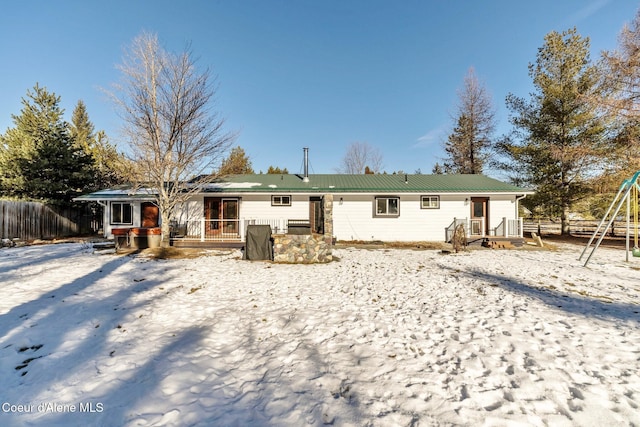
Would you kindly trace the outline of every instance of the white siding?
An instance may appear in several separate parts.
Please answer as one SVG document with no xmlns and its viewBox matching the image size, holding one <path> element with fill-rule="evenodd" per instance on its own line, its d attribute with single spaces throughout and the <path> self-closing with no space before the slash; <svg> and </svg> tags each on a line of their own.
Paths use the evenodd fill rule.
<svg viewBox="0 0 640 427">
<path fill-rule="evenodd" d="M 142 212 L 141 206 L 142 202 L 135 200 L 110 200 L 104 209 L 103 222 L 104 236 L 107 238 L 113 238 L 112 229 L 117 228 L 122 228 L 141 227 L 142 216 L 141 212 Z M 111 207 L 112 203 L 127 203 L 132 205 L 132 224 L 111 224 Z M 159 225 L 163 221 L 159 218 Z"/>
<path fill-rule="evenodd" d="M 182 205 L 177 207 L 174 214 L 177 222 L 181 224 L 194 220 L 201 220 L 204 216 L 204 196 L 195 196 L 190 200 Z"/>
<path fill-rule="evenodd" d="M 440 209 L 421 209 L 421 196 L 434 194 L 410 195 L 383 195 L 387 197 L 400 196 L 399 217 L 373 217 L 375 199 L 374 195 L 335 194 L 334 199 L 334 235 L 339 240 L 347 241 L 351 240 L 414 241 L 443 241 L 445 237 L 445 228 L 452 223 L 454 218 L 462 219 L 469 218 L 471 214 L 470 195 L 440 195 Z M 489 201 L 490 228 L 496 228 L 504 218 L 514 219 L 516 214 L 514 196 L 490 195 Z"/>
<path fill-rule="evenodd" d="M 452 223 L 454 218 L 467 219 L 471 216 L 470 195 L 460 194 L 381 194 L 377 196 L 400 197 L 399 217 L 374 217 L 375 194 L 334 194 L 333 215 L 334 236 L 341 241 L 358 240 L 369 241 L 373 240 L 392 241 L 444 241 L 446 228 Z M 245 194 L 239 195 L 223 194 L 225 198 L 240 198 L 239 213 L 241 219 L 250 220 L 280 220 L 284 225 L 288 219 L 309 219 L 309 195 L 301 195 L 291 194 L 292 206 L 271 206 L 271 194 Z M 490 228 L 496 228 L 504 218 L 511 219 L 517 218 L 515 195 L 490 194 L 477 196 L 489 198 L 489 206 Z M 202 218 L 204 213 L 203 196 L 196 196 L 175 214 L 179 222 Z M 435 196 L 440 197 L 440 207 L 436 209 L 421 209 L 421 196 Z M 140 220 L 139 208 L 134 213 L 134 219 Z"/>
<path fill-rule="evenodd" d="M 240 217 L 244 219 L 282 219 L 286 220 L 291 219 L 309 219 L 309 203 L 310 197 L 307 195 L 291 195 L 291 206 L 271 206 L 271 194 L 243 196 L 240 205 Z"/>
<path fill-rule="evenodd" d="M 514 196 L 495 195 L 490 197 L 489 206 L 490 228 L 496 228 L 503 220 L 503 218 L 512 219 L 516 219 L 517 217 L 515 198 Z"/>
<path fill-rule="evenodd" d="M 221 195 L 211 196 L 227 199 L 239 199 L 239 218 L 244 219 L 309 219 L 309 196 L 305 196 L 291 195 L 291 206 L 271 206 L 271 194 L 245 195 L 236 196 L 225 194 Z M 181 208 L 176 210 L 176 217 L 179 222 L 202 219 L 204 214 L 204 196 L 199 195 L 194 197 Z"/>
</svg>

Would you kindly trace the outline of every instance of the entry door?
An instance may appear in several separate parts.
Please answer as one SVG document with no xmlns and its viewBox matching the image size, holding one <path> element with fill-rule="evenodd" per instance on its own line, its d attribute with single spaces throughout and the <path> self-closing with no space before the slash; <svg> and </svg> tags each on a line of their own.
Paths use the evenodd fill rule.
<svg viewBox="0 0 640 427">
<path fill-rule="evenodd" d="M 206 231 L 216 231 L 220 229 L 220 208 L 221 198 L 204 198 L 204 204 L 205 227 Z"/>
<path fill-rule="evenodd" d="M 238 199 L 206 198 L 204 200 L 204 204 L 206 224 L 206 230 L 213 232 L 231 233 L 236 234 L 238 231 L 239 207 L 239 203 Z"/>
<path fill-rule="evenodd" d="M 319 234 L 324 234 L 324 214 L 323 197 L 310 197 L 310 212 L 309 219 L 310 217 L 311 232 Z"/>
<path fill-rule="evenodd" d="M 141 205 L 141 227 L 158 227 L 159 223 L 159 211 L 158 206 L 153 203 L 149 202 L 142 202 Z"/>
<path fill-rule="evenodd" d="M 238 234 L 238 221 L 239 217 L 238 200 L 236 199 L 222 199 L 222 215 L 223 233 L 229 233 Z"/>
<path fill-rule="evenodd" d="M 488 234 L 489 220 L 488 201 L 490 200 L 487 198 L 471 197 L 471 235 L 482 235 L 484 230 L 484 235 Z"/>
</svg>

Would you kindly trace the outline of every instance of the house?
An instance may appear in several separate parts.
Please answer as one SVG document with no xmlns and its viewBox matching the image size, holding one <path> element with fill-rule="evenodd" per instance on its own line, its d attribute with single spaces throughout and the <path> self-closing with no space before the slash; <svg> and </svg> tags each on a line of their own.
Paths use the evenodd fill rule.
<svg viewBox="0 0 640 427">
<path fill-rule="evenodd" d="M 200 187 L 190 200 L 177 210 L 172 221 L 172 240 L 176 245 L 230 243 L 243 244 L 247 226 L 253 224 L 270 225 L 274 234 L 308 231 L 341 241 L 449 241 L 457 224 L 464 224 L 469 239 L 480 239 L 490 237 L 522 237 L 523 229 L 518 213 L 518 204 L 530 191 L 481 175 L 419 175 L 387 174 L 365 175 L 324 174 L 305 175 L 285 174 L 281 175 L 263 174 L 230 176 Z M 139 228 L 156 227 L 161 223 L 152 190 L 109 189 L 82 196 L 76 200 L 96 201 L 104 206 L 104 236 L 111 238 L 123 228 Z"/>
</svg>

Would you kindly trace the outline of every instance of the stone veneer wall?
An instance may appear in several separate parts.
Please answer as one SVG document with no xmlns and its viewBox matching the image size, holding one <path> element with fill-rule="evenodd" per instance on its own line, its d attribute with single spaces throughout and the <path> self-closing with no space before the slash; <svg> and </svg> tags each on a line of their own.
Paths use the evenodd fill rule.
<svg viewBox="0 0 640 427">
<path fill-rule="evenodd" d="M 273 235 L 274 243 L 274 262 L 291 263 L 323 263 L 332 261 L 332 241 L 327 242 L 324 235 L 319 234 L 303 235 L 277 234 Z"/>
<path fill-rule="evenodd" d="M 274 262 L 291 263 L 323 263 L 332 261 L 333 235 L 333 194 L 325 194 L 323 198 L 324 214 L 324 234 L 299 235 L 283 234 L 279 234 L 273 235 L 274 243 Z"/>
</svg>

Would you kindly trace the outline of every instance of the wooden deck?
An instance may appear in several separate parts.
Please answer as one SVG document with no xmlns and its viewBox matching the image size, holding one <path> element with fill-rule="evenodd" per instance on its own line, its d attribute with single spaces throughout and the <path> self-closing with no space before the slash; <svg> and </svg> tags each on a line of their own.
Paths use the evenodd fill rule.
<svg viewBox="0 0 640 427">
<path fill-rule="evenodd" d="M 520 247 L 524 246 L 525 242 L 525 238 L 513 237 L 503 237 L 487 236 L 483 237 L 479 236 L 468 238 L 468 246 L 479 246 L 496 249 L 508 249 L 513 248 Z"/>
<path fill-rule="evenodd" d="M 228 249 L 234 248 L 239 249 L 245 247 L 245 242 L 235 240 L 233 241 L 226 241 L 208 240 L 202 241 L 198 240 L 194 240 L 173 239 L 171 242 L 171 246 L 178 248 L 195 248 Z"/>
</svg>

